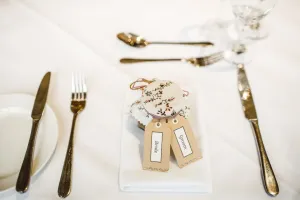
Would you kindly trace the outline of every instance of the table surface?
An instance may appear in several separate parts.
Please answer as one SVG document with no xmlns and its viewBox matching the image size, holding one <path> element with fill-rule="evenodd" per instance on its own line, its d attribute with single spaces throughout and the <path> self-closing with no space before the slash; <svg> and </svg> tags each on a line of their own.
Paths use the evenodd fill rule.
<svg viewBox="0 0 300 200">
<path fill-rule="evenodd" d="M 86 74 L 89 89 L 87 107 L 79 118 L 76 133 L 73 180 L 73 188 L 69 199 L 180 199 L 184 198 L 208 200 L 227 199 L 234 200 L 270 199 L 263 188 L 255 143 L 249 123 L 244 118 L 237 90 L 237 81 L 236 70 L 224 62 L 217 68 L 196 68 L 183 63 L 145 64 L 126 66 L 118 64 L 119 57 L 132 56 L 142 57 L 187 56 L 200 54 L 198 48 L 181 47 L 151 46 L 144 49 L 134 49 L 121 44 L 114 36 L 120 31 L 130 31 L 139 33 L 150 39 L 178 40 L 187 36 L 185 30 L 202 24 L 212 19 L 232 19 L 229 2 L 216 0 L 164 0 L 125 1 L 117 0 L 104 1 L 94 0 L 50 0 L 0 0 L 0 93 L 25 93 L 34 94 L 42 76 L 47 71 L 53 72 L 48 102 L 55 112 L 59 123 L 59 138 L 57 148 L 49 164 L 32 184 L 29 192 L 25 196 L 13 195 L 1 197 L 1 199 L 58 199 L 57 189 L 68 141 L 72 116 L 69 110 L 72 72 L 81 71 Z M 192 194 L 151 194 L 125 193 L 119 190 L 118 179 L 122 114 L 124 96 L 128 89 L 128 83 L 139 77 L 169 79 L 195 86 L 199 95 L 199 107 L 203 109 L 201 122 L 205 127 L 208 134 L 213 182 L 213 193 L 208 195 Z M 268 38 L 258 42 L 252 47 L 255 53 L 253 62 L 246 66 L 254 96 L 264 142 L 280 186 L 280 193 L 275 199 L 293 200 L 300 199 L 300 173 L 298 172 L 300 161 L 299 131 L 300 95 L 298 88 L 300 84 L 300 59 L 298 49 L 300 42 L 300 17 L 298 0 L 278 1 L 274 10 L 266 17 L 265 24 L 271 34 Z M 112 149 L 109 155 L 107 149 Z"/>
</svg>

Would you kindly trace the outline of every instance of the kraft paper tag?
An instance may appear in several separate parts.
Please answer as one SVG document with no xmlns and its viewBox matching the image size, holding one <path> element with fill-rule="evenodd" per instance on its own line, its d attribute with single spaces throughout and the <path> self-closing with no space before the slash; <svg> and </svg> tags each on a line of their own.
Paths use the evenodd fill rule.
<svg viewBox="0 0 300 200">
<path fill-rule="evenodd" d="M 191 127 L 187 119 L 179 115 L 178 114 L 175 118 L 167 120 L 170 128 L 172 132 L 172 137 L 171 146 L 173 151 L 179 167 L 181 168 L 201 158 L 202 158 L 202 156 L 197 144 L 197 142 L 194 135 Z"/>
<path fill-rule="evenodd" d="M 165 120 L 163 120 L 159 121 L 154 119 L 145 127 L 144 140 L 144 146 L 143 169 L 145 170 L 160 171 L 164 172 L 169 170 L 170 153 L 171 137 L 172 136 L 171 131 L 167 124 L 166 124 Z"/>
</svg>

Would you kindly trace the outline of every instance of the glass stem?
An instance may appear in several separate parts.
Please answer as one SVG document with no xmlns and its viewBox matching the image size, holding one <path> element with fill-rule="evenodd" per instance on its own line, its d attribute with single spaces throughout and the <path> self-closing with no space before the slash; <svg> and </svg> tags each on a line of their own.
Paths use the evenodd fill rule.
<svg viewBox="0 0 300 200">
<path fill-rule="evenodd" d="M 252 24 L 249 26 L 251 30 L 254 30 L 255 31 L 259 29 L 260 27 L 260 23 L 258 22 L 253 24 Z"/>
</svg>

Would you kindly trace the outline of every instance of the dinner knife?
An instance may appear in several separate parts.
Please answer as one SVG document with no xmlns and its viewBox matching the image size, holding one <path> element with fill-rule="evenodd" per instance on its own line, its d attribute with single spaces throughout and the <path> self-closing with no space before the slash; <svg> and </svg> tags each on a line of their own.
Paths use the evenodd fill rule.
<svg viewBox="0 0 300 200">
<path fill-rule="evenodd" d="M 16 185 L 16 191 L 21 193 L 25 193 L 28 190 L 30 182 L 30 178 L 32 169 L 32 166 L 34 151 L 36 137 L 39 123 L 43 113 L 47 98 L 48 90 L 49 89 L 51 73 L 47 72 L 44 76 L 41 82 L 36 96 L 31 115 L 32 121 L 32 129 L 27 148 L 21 168 L 18 177 Z"/>
<path fill-rule="evenodd" d="M 276 196 L 279 192 L 279 187 L 277 181 L 266 152 L 260 131 L 258 121 L 257 115 L 250 86 L 246 74 L 245 69 L 243 64 L 238 64 L 238 87 L 239 93 L 245 116 L 249 121 L 253 129 L 257 145 L 260 163 L 261 167 L 262 177 L 263 182 L 266 192 L 271 196 Z"/>
</svg>

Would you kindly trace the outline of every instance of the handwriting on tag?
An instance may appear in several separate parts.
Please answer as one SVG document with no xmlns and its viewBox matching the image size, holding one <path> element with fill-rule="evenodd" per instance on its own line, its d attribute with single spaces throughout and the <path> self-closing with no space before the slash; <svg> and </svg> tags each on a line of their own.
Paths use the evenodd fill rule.
<svg viewBox="0 0 300 200">
<path fill-rule="evenodd" d="M 167 124 L 166 124 L 165 120 L 163 120 L 159 121 L 154 119 L 145 127 L 144 140 L 144 146 L 143 169 L 145 170 L 160 171 L 164 172 L 169 170 L 170 151 L 171 139 L 171 131 Z"/>
<path fill-rule="evenodd" d="M 173 135 L 172 137 L 171 146 L 173 151 L 179 167 L 181 168 L 193 162 L 194 162 L 202 157 L 201 153 L 198 147 L 197 142 L 194 135 L 191 127 L 187 119 L 179 115 L 178 115 L 174 118 L 169 120 L 169 123 L 168 123 Z"/>
<path fill-rule="evenodd" d="M 159 164 L 162 160 L 162 149 L 163 133 L 161 132 L 152 132 L 151 141 L 151 150 L 150 161 L 153 162 L 159 162 Z"/>
<path fill-rule="evenodd" d="M 179 128 L 175 130 L 174 131 L 175 136 L 176 136 L 177 143 L 179 144 L 181 152 L 182 152 L 183 157 L 185 157 L 192 154 L 193 152 L 190 145 L 189 141 L 188 141 L 186 133 L 184 127 L 180 127 L 182 128 Z"/>
</svg>

